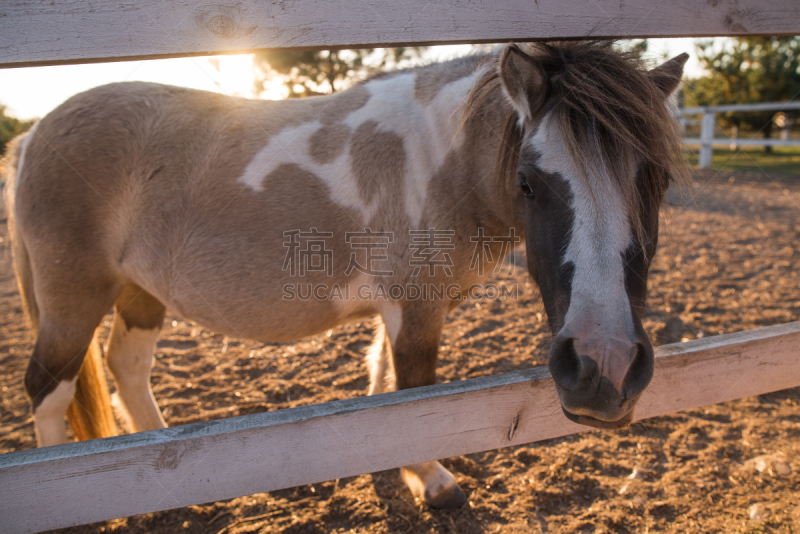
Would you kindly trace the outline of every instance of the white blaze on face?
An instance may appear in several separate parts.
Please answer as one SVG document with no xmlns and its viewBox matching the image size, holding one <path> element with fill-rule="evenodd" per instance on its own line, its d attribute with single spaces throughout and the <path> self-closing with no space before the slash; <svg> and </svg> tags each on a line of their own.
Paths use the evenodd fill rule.
<svg viewBox="0 0 800 534">
<path fill-rule="evenodd" d="M 405 152 L 404 181 L 404 208 L 413 226 L 419 224 L 426 198 L 428 182 L 444 162 L 447 152 L 458 147 L 462 136 L 457 136 L 460 106 L 475 81 L 475 75 L 457 80 L 442 87 L 433 100 L 424 106 L 414 97 L 416 73 L 409 72 L 367 82 L 363 86 L 371 96 L 363 107 L 350 113 L 342 122 L 354 132 L 367 121 L 378 122 L 378 131 L 394 133 L 402 138 Z M 282 164 L 296 164 L 320 178 L 329 188 L 332 200 L 344 207 L 356 209 L 369 221 L 379 207 L 380 198 L 366 205 L 360 195 L 358 185 L 353 174 L 349 141 L 342 153 L 331 163 L 317 164 L 309 155 L 309 138 L 323 126 L 319 121 L 315 121 L 285 129 L 270 139 L 269 143 L 256 154 L 238 180 L 256 191 L 262 191 L 269 186 L 263 180 Z"/>
<path fill-rule="evenodd" d="M 592 166 L 590 179 L 594 191 L 589 190 L 586 181 L 581 178 L 561 138 L 559 128 L 549 114 L 528 143 L 541 155 L 536 165 L 544 172 L 557 173 L 568 182 L 573 197 L 571 202 L 574 218 L 571 236 L 563 261 L 574 264 L 570 304 L 565 321 L 565 328 L 588 333 L 602 332 L 611 337 L 626 335 L 632 340 L 635 335 L 629 301 L 625 287 L 624 253 L 630 244 L 632 235 L 626 206 L 621 193 L 602 165 Z"/>
</svg>

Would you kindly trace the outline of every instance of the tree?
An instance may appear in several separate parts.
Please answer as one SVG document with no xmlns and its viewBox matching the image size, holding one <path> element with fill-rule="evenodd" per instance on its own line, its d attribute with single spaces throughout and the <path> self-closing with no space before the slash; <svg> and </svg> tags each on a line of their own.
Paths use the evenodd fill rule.
<svg viewBox="0 0 800 534">
<path fill-rule="evenodd" d="M 12 139 L 28 130 L 32 125 L 34 121 L 23 121 L 6 115 L 4 106 L 0 105 L 0 157 L 2 157 L 5 153 L 7 145 Z"/>
<path fill-rule="evenodd" d="M 687 106 L 786 101 L 794 99 L 800 92 L 800 37 L 750 37 L 733 39 L 721 47 L 708 40 L 696 43 L 698 58 L 702 66 L 709 72 L 708 76 L 688 81 L 684 88 Z M 765 138 L 771 138 L 775 111 L 763 112 L 727 113 L 718 115 L 717 120 L 722 125 L 763 132 Z"/>
<path fill-rule="evenodd" d="M 275 74 L 283 76 L 285 85 L 289 91 L 289 97 L 301 97 L 332 93 L 346 88 L 356 80 L 363 78 L 385 67 L 396 65 L 402 61 L 420 57 L 423 47 L 403 47 L 399 48 L 308 51 L 286 51 L 259 53 L 254 57 L 254 65 L 261 70 L 261 75 L 257 77 L 255 90 L 259 93 L 263 92 L 265 82 Z"/>
</svg>

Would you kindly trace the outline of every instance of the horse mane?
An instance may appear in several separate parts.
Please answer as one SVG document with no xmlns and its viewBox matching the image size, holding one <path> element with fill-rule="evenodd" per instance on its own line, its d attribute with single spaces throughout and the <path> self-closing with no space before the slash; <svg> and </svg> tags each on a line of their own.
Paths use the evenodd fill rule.
<svg viewBox="0 0 800 534">
<path fill-rule="evenodd" d="M 682 137 L 678 122 L 669 107 L 664 104 L 665 96 L 648 73 L 640 56 L 636 53 L 614 50 L 612 41 L 569 41 L 531 44 L 523 50 L 540 62 L 551 81 L 551 100 L 546 104 L 559 127 L 568 150 L 582 179 L 589 181 L 592 159 L 598 157 L 622 192 L 630 214 L 640 213 L 641 203 L 658 204 L 670 182 L 689 183 L 689 173 L 682 154 Z M 515 111 L 510 110 L 502 134 L 498 150 L 495 170 L 499 188 L 507 194 L 514 178 L 524 134 Z M 488 97 L 500 89 L 499 55 L 486 57 L 484 71 L 465 102 L 463 118 L 464 122 L 477 111 Z M 627 167 L 633 157 L 644 162 L 643 178 L 639 184 Z M 633 229 L 640 242 L 644 234 L 640 218 L 631 216 Z"/>
</svg>

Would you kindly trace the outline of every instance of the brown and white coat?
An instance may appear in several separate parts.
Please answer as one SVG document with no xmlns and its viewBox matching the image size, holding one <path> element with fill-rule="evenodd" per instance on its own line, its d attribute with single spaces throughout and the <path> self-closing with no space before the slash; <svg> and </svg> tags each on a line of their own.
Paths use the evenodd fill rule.
<svg viewBox="0 0 800 534">
<path fill-rule="evenodd" d="M 499 56 L 476 56 L 378 76 L 333 96 L 277 102 L 252 101 L 150 83 L 116 84 L 93 89 L 67 100 L 12 146 L 8 191 L 17 279 L 38 338 L 26 378 L 40 446 L 65 442 L 64 413 L 86 439 L 116 432 L 92 355 L 100 353 L 94 332 L 107 310 L 117 308 L 105 359 L 117 384 L 119 402 L 136 432 L 165 426 L 148 384 L 155 343 L 166 307 L 219 333 L 267 341 L 288 341 L 319 333 L 351 319 L 378 314 L 383 321 L 369 355 L 371 394 L 434 383 L 439 338 L 447 312 L 461 302 L 461 293 L 434 298 L 369 298 L 378 286 L 444 284 L 466 288 L 482 278 L 472 262 L 475 236 L 518 236 L 526 240 L 530 271 L 540 286 L 556 340 L 550 362 L 567 415 L 598 426 L 625 424 L 652 373 L 652 350 L 638 318 L 657 235 L 657 213 L 678 138 L 665 103 L 678 85 L 684 57 L 649 72 L 605 43 L 558 43 L 525 47 L 508 45 Z M 451 474 L 434 461 L 402 470 L 411 489 L 435 506 L 458 506 L 465 500 Z M 329 263 L 324 270 L 306 270 L 301 277 L 287 268 L 287 234 L 313 231 L 324 234 Z M 413 230 L 449 231 L 448 268 L 415 268 Z M 381 252 L 381 275 L 350 268 L 353 249 L 346 235 L 365 231 L 392 236 Z M 367 287 L 345 299 L 287 297 L 287 285 Z M 501 262 L 507 249 L 500 241 L 488 243 L 493 263 Z M 363 249 L 354 258 L 361 266 L 369 262 Z"/>
</svg>

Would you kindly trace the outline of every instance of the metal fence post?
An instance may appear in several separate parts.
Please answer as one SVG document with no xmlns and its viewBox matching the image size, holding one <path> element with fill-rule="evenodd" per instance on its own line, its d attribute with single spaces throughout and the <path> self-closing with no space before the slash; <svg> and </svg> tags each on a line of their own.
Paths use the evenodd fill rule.
<svg viewBox="0 0 800 534">
<path fill-rule="evenodd" d="M 701 142 L 701 147 L 699 155 L 699 168 L 707 168 L 711 166 L 712 161 L 715 118 L 715 113 L 704 109 L 702 113 L 702 119 L 701 134 L 700 138 Z"/>
</svg>

